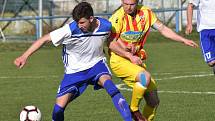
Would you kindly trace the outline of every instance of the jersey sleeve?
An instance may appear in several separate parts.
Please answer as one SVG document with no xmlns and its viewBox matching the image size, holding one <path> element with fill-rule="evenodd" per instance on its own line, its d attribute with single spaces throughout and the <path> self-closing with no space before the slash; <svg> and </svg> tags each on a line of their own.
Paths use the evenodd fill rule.
<svg viewBox="0 0 215 121">
<path fill-rule="evenodd" d="M 154 12 L 150 10 L 151 18 L 151 25 L 149 26 L 152 26 L 157 20 L 157 18 Z"/>
<path fill-rule="evenodd" d="M 149 28 L 149 27 L 153 26 L 153 25 L 157 20 L 157 16 L 156 15 L 149 7 L 143 6 L 141 10 L 144 12 L 146 19 L 145 17 L 146 21 L 145 26 L 145 30 L 143 31 L 147 31 Z"/>
<path fill-rule="evenodd" d="M 117 39 L 119 36 L 121 32 L 122 26 L 122 18 L 119 12 L 117 12 L 113 14 L 109 19 L 109 20 L 111 23 L 112 24 L 110 37 L 113 39 Z"/>
<path fill-rule="evenodd" d="M 71 35 L 71 33 L 70 28 L 68 24 L 67 24 L 62 27 L 51 32 L 50 34 L 52 42 L 55 46 L 57 46 L 61 44 L 62 44 L 65 39 L 65 38 L 69 38 Z"/>
<path fill-rule="evenodd" d="M 189 3 L 191 3 L 195 6 L 198 6 L 200 2 L 200 0 L 189 0 Z"/>
</svg>

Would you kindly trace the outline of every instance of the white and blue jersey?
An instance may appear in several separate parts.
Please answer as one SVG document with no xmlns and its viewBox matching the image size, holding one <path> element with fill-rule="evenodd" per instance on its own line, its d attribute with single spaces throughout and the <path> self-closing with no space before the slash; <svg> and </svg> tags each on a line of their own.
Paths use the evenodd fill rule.
<svg viewBox="0 0 215 121">
<path fill-rule="evenodd" d="M 188 2 L 193 4 L 193 5 L 197 7 L 197 31 L 200 32 L 201 30 L 208 29 L 215 29 L 215 7 L 214 9 L 215 5 L 215 1 L 213 0 L 191 0 Z"/>
<path fill-rule="evenodd" d="M 200 43 L 201 45 L 202 53 L 206 62 L 208 63 L 215 60 L 215 1 L 213 0 L 191 0 L 188 2 L 193 4 L 193 5 L 197 7 L 197 31 L 200 32 Z"/>
<path fill-rule="evenodd" d="M 54 45 L 57 46 L 61 44 L 63 44 L 63 56 L 62 54 L 63 61 L 65 68 L 65 73 L 68 74 L 79 72 L 90 68 L 96 64 L 98 62 L 103 59 L 105 59 L 105 56 L 103 52 L 103 45 L 110 33 L 111 29 L 111 23 L 105 19 L 101 18 L 96 18 L 99 22 L 98 26 L 94 31 L 90 33 L 86 33 L 82 32 L 80 28 L 78 27 L 77 22 L 74 21 L 69 24 L 67 24 L 61 28 L 58 29 L 50 33 L 51 38 Z"/>
<path fill-rule="evenodd" d="M 108 20 L 101 18 L 96 18 L 99 24 L 97 28 L 92 32 L 90 33 L 86 33 L 82 32 L 80 28 L 78 27 L 77 22 L 74 21 L 50 33 L 51 38 L 54 45 L 57 46 L 61 44 L 63 45 L 63 53 L 62 55 L 63 61 L 65 68 L 65 72 L 63 80 L 62 80 L 58 90 L 57 97 L 59 97 L 68 93 L 72 93 L 75 95 L 71 98 L 73 99 L 77 97 L 82 94 L 89 84 L 90 85 L 94 85 L 94 89 L 99 89 L 102 87 L 98 85 L 98 81 L 100 77 L 101 76 L 105 74 L 111 75 L 111 73 L 108 66 L 107 65 L 106 60 L 103 49 L 103 45 L 104 43 L 107 39 L 110 33 L 111 29 L 111 24 Z"/>
</svg>

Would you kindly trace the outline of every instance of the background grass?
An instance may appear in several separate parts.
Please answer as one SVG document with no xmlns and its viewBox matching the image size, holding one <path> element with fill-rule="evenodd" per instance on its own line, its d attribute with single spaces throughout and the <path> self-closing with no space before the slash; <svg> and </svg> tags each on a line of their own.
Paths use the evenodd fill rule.
<svg viewBox="0 0 215 121">
<path fill-rule="evenodd" d="M 157 79 L 160 100 L 161 100 L 155 120 L 158 121 L 215 121 L 215 102 L 215 89 L 214 76 L 212 75 L 212 71 L 205 63 L 202 57 L 200 48 L 195 49 L 176 42 L 173 42 L 163 37 L 158 33 L 154 32 L 149 35 L 145 48 L 149 56 L 146 62 L 147 68 L 155 79 Z M 55 102 L 55 97 L 58 86 L 63 76 L 63 65 L 61 59 L 61 47 L 54 48 L 53 46 L 47 45 L 42 48 L 30 58 L 24 69 L 17 69 L 13 64 L 13 60 L 28 48 L 31 43 L 22 43 L 0 43 L 0 108 L 1 106 L 0 115 L 0 121 L 15 121 L 19 120 L 19 114 L 23 107 L 27 105 L 33 105 L 38 106 L 42 113 L 43 121 L 50 121 L 53 106 Z M 65 112 L 65 121 L 121 121 L 122 119 L 112 104 L 110 97 L 106 94 L 105 90 L 94 91 L 92 86 L 89 86 L 86 92 L 68 106 Z M 122 90 L 121 91 L 129 103 L 130 101 L 131 92 L 127 90 Z M 198 34 L 194 33 L 193 35 L 187 37 L 194 39 L 198 44 Z M 114 77 L 114 81 L 117 85 L 122 83 L 118 78 Z M 141 103 L 141 110 L 144 104 L 144 100 Z M 208 92 L 213 92 L 210 94 L 206 93 Z M 129 88 L 123 85 L 128 90 Z"/>
</svg>

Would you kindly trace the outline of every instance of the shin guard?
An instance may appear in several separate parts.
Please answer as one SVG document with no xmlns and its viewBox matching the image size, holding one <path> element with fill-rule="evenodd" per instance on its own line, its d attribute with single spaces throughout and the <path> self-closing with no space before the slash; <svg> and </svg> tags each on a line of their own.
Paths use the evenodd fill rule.
<svg viewBox="0 0 215 121">
<path fill-rule="evenodd" d="M 104 84 L 104 87 L 109 95 L 112 97 L 112 102 L 113 102 L 115 107 L 121 115 L 124 120 L 125 121 L 132 121 L 131 113 L 128 105 L 125 99 L 121 94 L 115 85 L 111 80 L 106 80 Z"/>
</svg>

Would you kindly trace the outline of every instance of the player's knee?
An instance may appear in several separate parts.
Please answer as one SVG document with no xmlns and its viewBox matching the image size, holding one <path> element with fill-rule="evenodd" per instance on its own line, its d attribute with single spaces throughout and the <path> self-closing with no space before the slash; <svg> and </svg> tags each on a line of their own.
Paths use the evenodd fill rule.
<svg viewBox="0 0 215 121">
<path fill-rule="evenodd" d="M 64 108 L 63 108 L 57 104 L 54 105 L 53 113 L 59 114 L 58 113 L 64 112 Z"/>
<path fill-rule="evenodd" d="M 99 79 L 99 83 L 98 81 L 99 85 L 102 85 L 103 86 L 105 82 L 105 81 L 110 80 L 111 80 L 111 76 L 108 74 L 104 74 L 100 76 Z"/>
<path fill-rule="evenodd" d="M 157 90 L 154 90 L 150 92 L 147 92 L 144 96 L 145 99 L 148 106 L 149 105 L 151 107 L 155 108 L 156 106 L 157 108 L 160 102 L 157 92 Z"/>
<path fill-rule="evenodd" d="M 139 75 L 139 78 L 141 85 L 145 86 L 143 87 L 148 87 L 149 84 L 151 79 L 149 78 L 151 78 L 149 73 L 145 73 L 141 72 Z"/>
<path fill-rule="evenodd" d="M 111 80 L 107 80 L 103 83 L 105 84 L 103 85 L 107 92 L 111 97 L 113 97 L 119 93 L 120 93 L 118 89 L 115 85 Z"/>
<path fill-rule="evenodd" d="M 215 60 L 210 62 L 207 64 L 211 67 L 215 66 Z"/>
</svg>

